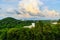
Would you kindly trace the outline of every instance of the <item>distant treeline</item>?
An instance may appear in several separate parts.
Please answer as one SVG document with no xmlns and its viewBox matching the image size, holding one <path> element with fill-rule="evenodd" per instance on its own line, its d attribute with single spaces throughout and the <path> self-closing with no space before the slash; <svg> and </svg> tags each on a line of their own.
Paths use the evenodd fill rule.
<svg viewBox="0 0 60 40">
<path fill-rule="evenodd" d="M 50 20 L 33 20 L 35 21 L 31 20 L 24 20 L 26 21 L 18 20 L 13 18 L 7 17 L 9 18 L 5 18 L 1 20 L 0 21 L 0 40 L 60 40 L 60 20 L 57 21 L 53 20 L 54 21 Z M 33 28 L 28 29 L 30 28 L 23 28 L 24 26 L 28 26 L 32 24 L 30 23 L 35 23 L 35 27 Z M 52 22 L 56 22 L 58 23 L 54 25 L 53 23 L 52 25 Z"/>
</svg>

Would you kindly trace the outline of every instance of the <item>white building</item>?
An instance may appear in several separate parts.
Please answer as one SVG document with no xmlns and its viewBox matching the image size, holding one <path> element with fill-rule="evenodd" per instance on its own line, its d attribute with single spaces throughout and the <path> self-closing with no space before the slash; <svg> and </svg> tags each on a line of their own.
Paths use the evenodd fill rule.
<svg viewBox="0 0 60 40">
<path fill-rule="evenodd" d="M 35 23 L 32 23 L 32 27 L 35 27 Z"/>
<path fill-rule="evenodd" d="M 55 23 L 51 23 L 53 24 L 57 24 L 57 22 L 53 22 Z"/>
<path fill-rule="evenodd" d="M 31 28 L 35 27 L 35 23 L 33 23 L 29 26 L 24 26 L 24 28 Z"/>
</svg>

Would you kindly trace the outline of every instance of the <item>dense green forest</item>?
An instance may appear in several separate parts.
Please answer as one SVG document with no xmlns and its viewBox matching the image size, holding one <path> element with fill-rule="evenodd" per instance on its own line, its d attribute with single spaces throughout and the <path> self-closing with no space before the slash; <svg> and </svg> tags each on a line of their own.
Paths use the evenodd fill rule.
<svg viewBox="0 0 60 40">
<path fill-rule="evenodd" d="M 8 18 L 5 18 L 1 20 L 0 21 L 0 40 L 60 40 L 60 20 L 55 21 L 57 20 L 23 20 L 25 21 L 15 19 L 10 17 L 6 17 Z M 31 28 L 23 28 L 24 26 L 28 26 L 32 24 L 30 23 L 35 23 L 35 27 Z M 57 24 L 52 24 L 53 22 L 57 22 Z"/>
</svg>

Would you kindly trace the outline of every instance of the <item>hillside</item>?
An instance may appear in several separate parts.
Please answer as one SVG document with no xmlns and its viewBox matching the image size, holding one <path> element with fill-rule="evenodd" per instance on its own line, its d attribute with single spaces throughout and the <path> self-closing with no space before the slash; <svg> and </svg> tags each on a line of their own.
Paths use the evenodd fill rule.
<svg viewBox="0 0 60 40">
<path fill-rule="evenodd" d="M 25 21 L 18 20 L 10 17 L 6 17 L 8 18 L 5 18 L 1 20 L 0 21 L 0 40 L 60 40 L 60 23 L 59 25 L 60 21 L 60 20 L 56 21 L 57 22 L 58 23 L 54 25 L 52 24 L 51 23 L 51 22 L 55 22 L 55 21 L 47 20 L 33 20 L 35 21 L 31 20 L 23 20 Z M 35 23 L 35 27 L 31 28 L 23 28 L 24 26 L 28 26 L 32 24 L 30 23 Z"/>
<path fill-rule="evenodd" d="M 10 17 L 6 17 L 8 18 L 5 18 L 1 20 L 0 21 L 0 29 L 3 28 L 13 28 L 17 26 L 18 27 L 22 27 L 26 25 L 26 24 L 29 25 L 33 22 L 35 21 L 26 20 L 28 21 L 24 20 L 26 21 L 18 20 Z"/>
</svg>

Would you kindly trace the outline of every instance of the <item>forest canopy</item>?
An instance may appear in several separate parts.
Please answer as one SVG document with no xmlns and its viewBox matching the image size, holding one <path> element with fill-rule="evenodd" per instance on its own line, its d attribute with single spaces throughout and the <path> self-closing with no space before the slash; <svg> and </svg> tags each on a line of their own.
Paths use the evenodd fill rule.
<svg viewBox="0 0 60 40">
<path fill-rule="evenodd" d="M 5 18 L 1 20 L 0 21 L 0 40 L 60 40 L 60 19 L 58 20 L 23 20 L 25 21 L 15 19 L 10 17 L 6 17 L 8 18 Z M 32 24 L 30 23 L 35 23 L 35 27 L 30 29 L 31 28 L 23 28 L 24 26 L 28 26 Z M 57 22 L 57 24 L 52 24 L 53 22 Z"/>
</svg>

